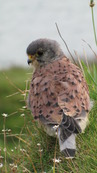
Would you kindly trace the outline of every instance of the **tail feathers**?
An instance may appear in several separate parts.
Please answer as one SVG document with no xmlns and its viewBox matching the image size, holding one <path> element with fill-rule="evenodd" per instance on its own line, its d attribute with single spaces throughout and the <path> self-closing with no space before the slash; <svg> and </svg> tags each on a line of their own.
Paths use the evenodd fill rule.
<svg viewBox="0 0 97 173">
<path fill-rule="evenodd" d="M 76 150 L 74 149 L 67 149 L 69 148 L 65 149 L 61 152 L 64 154 L 64 155 L 66 159 L 73 159 L 75 155 Z"/>
<path fill-rule="evenodd" d="M 69 159 L 67 158 L 73 158 L 75 156 L 76 148 L 76 143 L 75 139 L 76 135 L 74 133 L 70 135 L 67 139 L 63 141 L 62 139 L 61 141 L 60 135 L 60 131 L 61 133 L 60 129 L 59 127 L 58 131 L 58 135 L 60 148 L 60 151 L 64 154 L 65 158 Z"/>
<path fill-rule="evenodd" d="M 60 126 L 63 132 L 67 133 L 67 136 L 69 136 L 73 133 L 78 134 L 76 133 L 81 133 L 81 129 L 77 121 L 72 117 L 68 116 L 63 113 L 63 118 L 61 123 Z"/>
</svg>

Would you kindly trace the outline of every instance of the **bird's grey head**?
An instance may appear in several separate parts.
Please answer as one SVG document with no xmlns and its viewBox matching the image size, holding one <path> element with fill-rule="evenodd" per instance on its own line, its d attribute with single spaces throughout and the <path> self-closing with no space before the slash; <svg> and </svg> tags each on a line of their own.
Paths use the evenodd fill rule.
<svg viewBox="0 0 97 173">
<path fill-rule="evenodd" d="M 60 46 L 55 40 L 45 39 L 39 39 L 37 40 L 36 40 L 29 44 L 29 46 L 27 48 L 27 54 L 29 59 L 28 60 L 28 64 L 30 64 L 30 63 L 35 66 L 42 66 L 48 64 L 57 59 L 62 58 L 60 57 L 64 56 L 64 54 L 60 47 Z"/>
</svg>

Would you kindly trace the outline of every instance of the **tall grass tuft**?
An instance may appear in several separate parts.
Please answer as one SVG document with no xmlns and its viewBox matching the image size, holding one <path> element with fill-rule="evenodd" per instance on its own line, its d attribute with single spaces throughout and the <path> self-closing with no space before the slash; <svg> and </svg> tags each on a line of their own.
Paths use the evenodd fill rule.
<svg viewBox="0 0 97 173">
<path fill-rule="evenodd" d="M 92 20 L 93 26 L 94 36 L 96 45 L 97 47 L 97 39 L 95 26 L 94 13 L 93 6 L 94 8 L 95 4 L 94 0 L 90 0 L 90 4 L 92 16 Z"/>
</svg>

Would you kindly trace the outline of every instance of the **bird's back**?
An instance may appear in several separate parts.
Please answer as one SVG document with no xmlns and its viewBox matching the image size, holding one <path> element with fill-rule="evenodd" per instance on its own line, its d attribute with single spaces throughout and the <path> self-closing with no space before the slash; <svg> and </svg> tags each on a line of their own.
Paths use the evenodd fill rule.
<svg viewBox="0 0 97 173">
<path fill-rule="evenodd" d="M 49 124 L 49 123 L 54 124 L 60 124 L 63 118 L 63 113 L 68 116 L 76 118 L 83 116 L 84 116 L 84 113 L 88 112 L 90 108 L 90 102 L 88 88 L 81 71 L 77 66 L 72 63 L 65 57 L 62 58 L 54 61 L 46 66 L 43 67 L 39 69 L 34 72 L 30 87 L 29 96 L 29 105 L 35 119 L 43 118 L 44 123 Z"/>
</svg>

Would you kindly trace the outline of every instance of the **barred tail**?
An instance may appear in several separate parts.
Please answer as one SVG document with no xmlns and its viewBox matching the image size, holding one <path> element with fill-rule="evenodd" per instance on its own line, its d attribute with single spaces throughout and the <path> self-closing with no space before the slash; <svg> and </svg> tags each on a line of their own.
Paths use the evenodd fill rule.
<svg viewBox="0 0 97 173">
<path fill-rule="evenodd" d="M 69 136 L 68 138 L 63 141 L 62 139 L 61 141 L 60 129 L 59 127 L 58 131 L 58 135 L 60 148 L 60 151 L 64 154 L 65 158 L 69 159 L 70 158 L 74 158 L 76 150 L 76 141 L 75 143 L 76 134 L 74 134 L 74 133 Z"/>
</svg>

